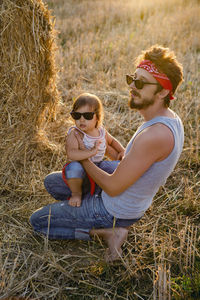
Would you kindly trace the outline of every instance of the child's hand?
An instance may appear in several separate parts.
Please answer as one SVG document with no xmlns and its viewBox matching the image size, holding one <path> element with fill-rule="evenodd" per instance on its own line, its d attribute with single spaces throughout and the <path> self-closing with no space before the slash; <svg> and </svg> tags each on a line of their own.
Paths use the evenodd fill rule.
<svg viewBox="0 0 200 300">
<path fill-rule="evenodd" d="M 98 151 L 98 149 L 101 143 L 101 141 L 96 141 L 94 146 L 91 150 L 95 151 L 94 152 L 93 156 L 94 155 L 96 155 Z"/>
<path fill-rule="evenodd" d="M 124 156 L 124 152 L 126 151 L 122 150 L 124 151 L 119 152 L 117 156 L 117 160 L 122 160 Z"/>
</svg>

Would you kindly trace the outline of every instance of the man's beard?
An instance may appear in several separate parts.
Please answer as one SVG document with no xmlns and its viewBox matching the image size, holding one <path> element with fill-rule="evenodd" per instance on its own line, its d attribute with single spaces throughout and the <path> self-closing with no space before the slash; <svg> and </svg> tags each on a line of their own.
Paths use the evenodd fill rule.
<svg viewBox="0 0 200 300">
<path fill-rule="evenodd" d="M 154 104 L 155 100 L 153 96 L 151 99 L 144 98 L 142 101 L 143 102 L 137 103 L 134 102 L 134 99 L 131 95 L 128 102 L 128 104 L 131 109 L 135 109 L 140 110 L 145 109 Z M 141 97 L 138 93 L 137 96 L 137 97 L 141 99 Z"/>
</svg>

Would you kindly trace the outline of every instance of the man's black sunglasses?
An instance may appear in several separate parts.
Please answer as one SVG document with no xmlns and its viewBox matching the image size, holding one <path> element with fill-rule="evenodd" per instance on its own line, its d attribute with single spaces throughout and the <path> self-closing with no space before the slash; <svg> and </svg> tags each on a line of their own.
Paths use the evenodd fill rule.
<svg viewBox="0 0 200 300">
<path fill-rule="evenodd" d="M 75 112 L 74 111 L 70 112 L 71 115 L 74 120 L 79 120 L 81 117 L 82 116 L 87 120 L 92 120 L 95 113 L 96 112 L 83 112 L 85 113 Z"/>
<path fill-rule="evenodd" d="M 159 85 L 159 83 L 155 83 L 145 82 L 144 81 L 140 79 L 136 79 L 130 75 L 126 75 L 126 81 L 128 85 L 132 84 L 134 81 L 135 86 L 137 89 L 141 89 L 143 88 L 145 84 L 158 85 Z"/>
</svg>

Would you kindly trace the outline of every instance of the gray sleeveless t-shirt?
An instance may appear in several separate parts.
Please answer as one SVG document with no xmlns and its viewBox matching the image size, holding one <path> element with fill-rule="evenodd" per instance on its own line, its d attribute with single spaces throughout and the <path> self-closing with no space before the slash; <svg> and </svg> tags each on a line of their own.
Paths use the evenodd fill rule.
<svg viewBox="0 0 200 300">
<path fill-rule="evenodd" d="M 174 138 L 174 147 L 172 151 L 167 158 L 161 161 L 153 163 L 150 168 L 132 185 L 122 193 L 118 196 L 112 197 L 102 191 L 102 196 L 103 202 L 105 207 L 109 213 L 117 218 L 125 219 L 140 218 L 150 206 L 152 202 L 153 198 L 157 192 L 160 186 L 164 185 L 167 179 L 173 170 L 179 158 L 182 151 L 184 140 L 184 131 L 182 123 L 177 114 L 175 118 L 170 118 L 162 116 L 153 118 L 153 119 L 142 124 L 135 133 L 128 144 L 126 148 L 125 155 L 128 153 L 136 136 L 144 129 L 157 123 L 161 123 L 167 126 L 172 131 Z"/>
</svg>

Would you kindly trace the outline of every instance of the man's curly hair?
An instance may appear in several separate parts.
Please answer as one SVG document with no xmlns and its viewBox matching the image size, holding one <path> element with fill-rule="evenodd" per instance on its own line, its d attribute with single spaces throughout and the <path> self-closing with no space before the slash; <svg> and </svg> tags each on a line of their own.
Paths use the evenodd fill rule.
<svg viewBox="0 0 200 300">
<path fill-rule="evenodd" d="M 169 51 L 171 50 L 169 48 L 165 48 L 159 45 L 155 45 L 150 48 L 144 51 L 137 57 L 135 62 L 136 66 L 143 60 L 149 60 L 154 63 L 157 68 L 159 72 L 164 73 L 170 80 L 172 84 L 173 90 L 173 95 L 181 83 L 183 80 L 183 69 L 182 65 L 178 62 L 175 55 L 173 51 Z M 169 100 L 169 95 L 167 95 L 164 100 L 165 107 L 169 107 L 170 99 Z M 159 86 L 157 92 L 159 92 L 162 88 L 163 87 Z"/>
</svg>

